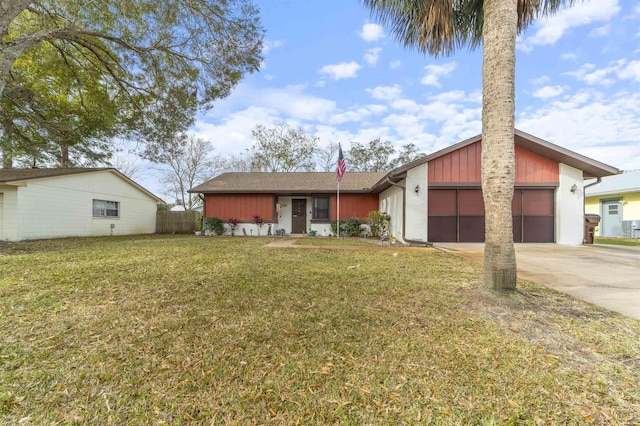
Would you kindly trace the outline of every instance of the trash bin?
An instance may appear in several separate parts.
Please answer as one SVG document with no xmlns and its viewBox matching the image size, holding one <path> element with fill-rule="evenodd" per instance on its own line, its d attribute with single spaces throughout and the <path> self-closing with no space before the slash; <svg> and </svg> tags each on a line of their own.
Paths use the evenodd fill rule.
<svg viewBox="0 0 640 426">
<path fill-rule="evenodd" d="M 585 214 L 584 236 L 584 240 L 585 244 L 594 244 L 594 237 L 595 229 L 599 224 L 601 217 L 596 214 Z"/>
</svg>

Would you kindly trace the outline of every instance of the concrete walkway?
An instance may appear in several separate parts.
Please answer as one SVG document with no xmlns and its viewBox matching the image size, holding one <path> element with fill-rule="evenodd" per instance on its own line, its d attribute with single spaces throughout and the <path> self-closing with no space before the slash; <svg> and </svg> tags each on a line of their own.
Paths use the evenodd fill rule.
<svg viewBox="0 0 640 426">
<path fill-rule="evenodd" d="M 640 319 L 640 247 L 632 247 L 608 245 L 589 245 L 571 246 L 555 244 L 515 244 L 519 277 L 541 284 L 630 317 Z M 450 243 L 436 243 L 436 247 L 463 257 L 482 262 L 483 256 L 484 244 Z"/>
</svg>

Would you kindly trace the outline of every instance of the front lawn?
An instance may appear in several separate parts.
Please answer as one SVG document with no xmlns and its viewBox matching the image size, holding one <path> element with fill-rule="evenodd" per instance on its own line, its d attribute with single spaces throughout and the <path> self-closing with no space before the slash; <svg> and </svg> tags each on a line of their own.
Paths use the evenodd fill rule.
<svg viewBox="0 0 640 426">
<path fill-rule="evenodd" d="M 148 236 L 57 240 L 0 245 L 0 424 L 186 424 L 604 424 L 633 424 L 640 416 L 640 322 L 592 306 L 547 289 L 520 282 L 523 293 L 502 299 L 478 290 L 482 265 L 434 250 L 309 248 L 298 249 L 265 247 L 268 238 L 215 237 L 209 238 Z"/>
<path fill-rule="evenodd" d="M 634 246 L 640 246 L 640 239 L 613 238 L 603 237 L 594 237 L 594 244 L 609 244 L 613 245 Z"/>
</svg>

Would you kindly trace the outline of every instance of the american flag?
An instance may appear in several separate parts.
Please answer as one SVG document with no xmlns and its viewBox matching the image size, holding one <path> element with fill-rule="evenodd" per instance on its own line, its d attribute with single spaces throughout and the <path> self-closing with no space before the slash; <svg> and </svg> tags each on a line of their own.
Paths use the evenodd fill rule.
<svg viewBox="0 0 640 426">
<path fill-rule="evenodd" d="M 336 171 L 337 177 L 337 181 L 341 183 L 342 177 L 346 171 L 346 165 L 341 147 L 341 145 L 339 145 L 339 153 Z"/>
</svg>

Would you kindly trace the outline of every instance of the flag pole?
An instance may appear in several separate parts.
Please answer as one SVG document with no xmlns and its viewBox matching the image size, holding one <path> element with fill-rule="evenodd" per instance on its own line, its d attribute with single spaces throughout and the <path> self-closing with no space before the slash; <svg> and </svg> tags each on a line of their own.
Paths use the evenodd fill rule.
<svg viewBox="0 0 640 426">
<path fill-rule="evenodd" d="M 340 185 L 342 177 L 346 171 L 346 165 L 341 147 L 339 143 L 338 160 L 336 169 L 337 187 L 337 237 L 340 238 Z"/>
<path fill-rule="evenodd" d="M 337 237 L 340 238 L 340 180 L 338 180 L 337 187 Z"/>
</svg>

